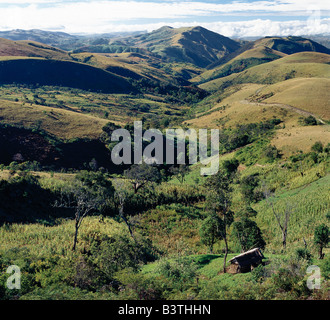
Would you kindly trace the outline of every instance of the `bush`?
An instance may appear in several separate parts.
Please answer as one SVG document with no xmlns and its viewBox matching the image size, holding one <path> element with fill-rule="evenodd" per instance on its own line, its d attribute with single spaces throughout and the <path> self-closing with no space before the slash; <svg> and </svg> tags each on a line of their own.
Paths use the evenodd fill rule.
<svg viewBox="0 0 330 320">
<path fill-rule="evenodd" d="M 164 259 L 160 261 L 158 268 L 158 272 L 163 276 L 171 281 L 173 288 L 181 291 L 185 290 L 192 285 L 195 280 L 196 282 L 197 272 L 197 264 L 184 257 L 179 257 L 171 260 L 169 259 Z"/>
<path fill-rule="evenodd" d="M 296 249 L 295 253 L 298 259 L 300 259 L 305 260 L 310 262 L 312 257 L 311 253 L 310 252 L 307 248 L 299 248 L 297 249 Z"/>
<path fill-rule="evenodd" d="M 120 283 L 121 289 L 117 296 L 121 299 L 146 300 L 158 300 L 163 299 L 164 283 L 162 283 L 157 279 L 150 278 L 142 273 L 136 273 L 132 268 L 128 268 L 118 272 L 115 276 L 116 280 Z"/>
<path fill-rule="evenodd" d="M 135 241 L 126 234 L 118 234 L 110 237 L 96 235 L 92 241 L 91 245 L 89 262 L 93 264 L 99 270 L 101 270 L 107 281 L 110 281 L 113 277 L 115 273 L 126 268 L 130 268 L 136 271 L 140 269 L 140 265 L 149 261 L 154 261 L 156 257 L 154 254 L 154 250 L 150 242 L 151 241 L 140 239 Z"/>
<path fill-rule="evenodd" d="M 309 116 L 304 118 L 300 118 L 300 123 L 305 126 L 308 126 L 317 125 L 317 120 L 311 115 Z"/>
<path fill-rule="evenodd" d="M 316 142 L 315 142 L 313 146 L 312 145 L 311 150 L 317 153 L 322 153 L 323 151 L 323 146 L 322 142 L 318 141 Z"/>
</svg>

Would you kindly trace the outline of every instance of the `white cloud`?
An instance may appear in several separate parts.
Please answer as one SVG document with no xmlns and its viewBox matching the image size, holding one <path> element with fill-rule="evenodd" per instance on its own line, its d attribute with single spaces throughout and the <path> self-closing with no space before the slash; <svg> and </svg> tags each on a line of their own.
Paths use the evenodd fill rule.
<svg viewBox="0 0 330 320">
<path fill-rule="evenodd" d="M 215 16 L 221 14 L 231 15 L 236 14 L 242 16 L 242 21 L 238 22 L 216 23 L 203 23 L 228 35 L 258 32 L 301 32 L 298 30 L 324 30 L 329 32 L 329 25 L 321 21 L 321 11 L 330 10 L 330 0 L 280 0 L 247 2 L 240 0 L 225 4 L 211 2 L 191 1 L 138 2 L 133 0 L 129 1 L 105 1 L 98 0 L 92 1 L 30 0 L 28 6 L 25 0 L 12 0 L 9 5 L 0 7 L 0 29 L 31 29 L 35 28 L 61 30 L 73 33 L 91 33 L 130 30 L 150 30 L 154 25 L 172 24 L 165 21 L 179 21 L 171 25 L 192 25 L 192 22 L 184 23 L 178 22 L 183 18 L 195 19 L 197 24 L 202 17 Z M 306 16 L 306 21 L 300 21 L 279 22 L 268 20 L 243 21 L 252 14 L 273 14 L 293 16 L 297 14 Z M 144 19 L 156 19 L 160 22 L 152 24 L 142 21 Z M 8 0 L 0 0 L 0 4 L 8 3 Z"/>
<path fill-rule="evenodd" d="M 182 27 L 197 26 L 202 26 L 208 29 L 228 37 L 235 37 L 240 38 L 258 36 L 262 37 L 265 36 L 284 36 L 293 35 L 297 36 L 302 35 L 307 35 L 329 33 L 330 27 L 330 19 L 323 19 L 316 23 L 309 23 L 305 21 L 294 20 L 285 22 L 281 21 L 272 21 L 268 19 L 255 19 L 255 20 L 232 22 L 221 22 L 223 21 L 207 23 L 198 21 L 188 22 L 176 22 L 172 23 L 165 20 L 157 23 L 125 25 L 126 24 L 109 24 L 107 29 L 100 29 L 99 32 L 106 32 L 133 31 L 137 30 L 150 32 L 159 28 L 165 25 L 171 26 L 175 28 Z"/>
<path fill-rule="evenodd" d="M 297 20 L 287 21 L 277 21 L 258 19 L 257 20 L 225 23 L 218 22 L 205 24 L 205 27 L 211 30 L 229 37 L 240 37 L 238 38 L 257 36 L 285 36 L 292 35 L 296 36 L 329 33 L 330 27 L 330 19 L 324 19 L 310 22 Z"/>
<path fill-rule="evenodd" d="M 20 5 L 22 4 L 26 5 L 27 3 L 27 1 L 23 0 L 0 0 L 0 4 L 13 5 Z M 32 4 L 36 3 L 37 4 L 43 4 L 56 3 L 61 2 L 58 0 L 29 0 L 28 4 Z"/>
</svg>

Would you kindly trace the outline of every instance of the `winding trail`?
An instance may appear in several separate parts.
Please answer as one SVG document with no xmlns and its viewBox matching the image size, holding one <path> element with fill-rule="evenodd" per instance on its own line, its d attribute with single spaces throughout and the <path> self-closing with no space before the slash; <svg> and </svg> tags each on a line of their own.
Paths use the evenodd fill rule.
<svg viewBox="0 0 330 320">
<path fill-rule="evenodd" d="M 314 114 L 298 108 L 294 107 L 290 105 L 279 103 L 272 103 L 258 102 L 254 102 L 244 99 L 246 100 L 241 100 L 240 103 L 245 104 L 247 104 L 259 106 L 273 107 L 277 107 L 293 111 L 304 116 L 312 116 L 320 122 L 320 123 L 325 124 L 326 124 L 323 120 L 319 118 Z"/>
</svg>

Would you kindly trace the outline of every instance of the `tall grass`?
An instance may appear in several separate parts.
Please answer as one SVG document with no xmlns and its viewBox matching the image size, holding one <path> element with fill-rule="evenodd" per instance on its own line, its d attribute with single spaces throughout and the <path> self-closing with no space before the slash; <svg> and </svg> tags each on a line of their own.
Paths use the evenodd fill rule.
<svg viewBox="0 0 330 320">
<path fill-rule="evenodd" d="M 0 227 L 0 238 L 1 240 L 0 253 L 15 248 L 27 248 L 32 256 L 41 257 L 47 257 L 54 254 L 66 256 L 71 254 L 74 234 L 74 221 L 69 219 L 63 219 L 56 221 L 59 223 L 51 227 L 43 224 L 44 223 L 22 224 L 6 224 Z M 105 218 L 101 223 L 98 217 L 86 217 L 79 231 L 78 244 L 78 249 L 82 249 L 89 244 L 91 239 L 98 234 L 104 234 L 110 236 L 122 230 L 126 231 L 124 226 L 110 218 Z"/>
<path fill-rule="evenodd" d="M 271 200 L 273 201 L 275 210 L 280 213 L 284 211 L 288 206 L 292 206 L 292 211 L 290 218 L 288 229 L 288 244 L 295 244 L 303 246 L 303 239 L 307 240 L 310 245 L 312 245 L 313 236 L 315 228 L 318 224 L 326 223 L 326 214 L 330 209 L 330 174 L 318 180 L 299 188 L 276 194 Z M 254 208 L 258 213 L 256 220 L 259 226 L 262 230 L 266 238 L 267 247 L 270 251 L 274 250 L 277 251 L 281 249 L 281 233 L 271 208 L 266 200 L 264 200 L 254 206 Z"/>
</svg>

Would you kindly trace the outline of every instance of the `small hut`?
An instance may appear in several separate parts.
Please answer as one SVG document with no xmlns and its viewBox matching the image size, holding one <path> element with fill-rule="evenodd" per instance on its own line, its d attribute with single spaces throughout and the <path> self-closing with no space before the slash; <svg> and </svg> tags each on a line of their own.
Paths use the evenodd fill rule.
<svg viewBox="0 0 330 320">
<path fill-rule="evenodd" d="M 228 261 L 232 264 L 229 268 L 229 272 L 238 273 L 243 273 L 252 271 L 253 269 L 262 263 L 262 259 L 264 259 L 264 257 L 260 249 L 259 248 L 255 248 L 236 256 Z"/>
</svg>

